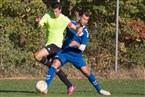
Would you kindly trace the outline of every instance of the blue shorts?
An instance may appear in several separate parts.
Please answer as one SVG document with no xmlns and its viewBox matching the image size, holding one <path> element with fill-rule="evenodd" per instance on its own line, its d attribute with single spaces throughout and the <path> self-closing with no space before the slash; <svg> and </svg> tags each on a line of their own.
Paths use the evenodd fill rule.
<svg viewBox="0 0 145 97">
<path fill-rule="evenodd" d="M 56 59 L 57 59 L 61 61 L 61 68 L 63 66 L 68 62 L 72 63 L 75 67 L 79 69 L 80 68 L 84 66 L 86 66 L 85 60 L 84 59 L 82 55 L 83 54 L 73 54 L 73 55 L 70 53 L 65 53 L 61 51 L 53 58 Z"/>
</svg>

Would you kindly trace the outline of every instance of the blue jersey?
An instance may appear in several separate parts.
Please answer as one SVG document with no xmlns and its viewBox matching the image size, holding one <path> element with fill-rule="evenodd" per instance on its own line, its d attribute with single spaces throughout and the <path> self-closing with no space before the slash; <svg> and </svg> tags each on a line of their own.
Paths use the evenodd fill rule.
<svg viewBox="0 0 145 97">
<path fill-rule="evenodd" d="M 67 32 L 62 48 L 57 54 L 57 55 L 53 58 L 58 59 L 61 61 L 61 66 L 65 65 L 68 61 L 69 62 L 73 64 L 76 68 L 80 68 L 84 66 L 86 66 L 85 60 L 84 59 L 82 55 L 82 51 L 77 47 L 75 46 L 71 47 L 69 46 L 72 41 L 76 41 L 80 44 L 86 45 L 88 41 L 88 32 L 86 28 L 87 27 L 83 27 L 83 31 L 81 35 L 77 36 L 76 35 L 76 31 L 69 28 L 68 27 Z M 77 25 L 77 22 L 73 21 L 72 23 L 75 25 Z"/>
<path fill-rule="evenodd" d="M 78 36 L 75 34 L 78 33 L 74 30 L 69 28 L 67 28 L 67 33 L 65 39 L 63 43 L 62 50 L 64 50 L 70 53 L 75 53 L 73 54 L 77 53 L 81 53 L 80 54 L 83 52 L 79 49 L 77 48 L 79 47 L 73 46 L 74 47 L 69 47 L 70 44 L 73 40 L 79 43 L 80 44 L 82 44 L 86 45 L 87 44 L 89 35 L 86 27 L 84 26 L 83 28 L 83 32 Z M 76 21 L 72 21 L 73 24 L 76 25 L 77 25 L 77 22 Z"/>
</svg>

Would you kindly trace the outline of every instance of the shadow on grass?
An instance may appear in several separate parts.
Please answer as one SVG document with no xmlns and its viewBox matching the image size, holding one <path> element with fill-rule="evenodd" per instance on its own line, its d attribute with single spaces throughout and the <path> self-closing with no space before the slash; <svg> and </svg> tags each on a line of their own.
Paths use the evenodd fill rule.
<svg viewBox="0 0 145 97">
<path fill-rule="evenodd" d="M 121 95 L 124 94 L 124 95 L 136 95 L 138 97 L 138 96 L 142 96 L 145 97 L 145 93 L 133 93 L 133 92 L 132 93 L 131 92 L 130 93 L 129 92 L 128 93 L 127 92 L 122 93 L 122 92 L 111 92 L 111 95 L 118 95 L 118 94 Z M 89 93 L 91 94 L 90 92 L 92 92 L 92 91 L 88 91 L 87 90 L 85 91 L 83 90 L 83 91 L 74 91 L 79 93 L 87 93 L 88 95 Z M 94 91 L 93 91 L 94 92 Z M 97 93 L 97 92 L 96 93 Z"/>
<path fill-rule="evenodd" d="M 145 94 L 141 93 L 125 93 L 123 94 L 134 95 L 145 95 Z"/>
<path fill-rule="evenodd" d="M 16 93 L 31 93 L 36 94 L 36 92 L 32 91 L 25 91 L 13 90 L 0 90 L 0 92 L 9 93 L 15 92 Z"/>
<path fill-rule="evenodd" d="M 116 92 L 112 92 L 112 94 L 119 94 L 132 95 L 137 95 L 140 96 L 138 95 L 143 96 L 145 95 L 145 93 L 126 93 Z"/>
</svg>

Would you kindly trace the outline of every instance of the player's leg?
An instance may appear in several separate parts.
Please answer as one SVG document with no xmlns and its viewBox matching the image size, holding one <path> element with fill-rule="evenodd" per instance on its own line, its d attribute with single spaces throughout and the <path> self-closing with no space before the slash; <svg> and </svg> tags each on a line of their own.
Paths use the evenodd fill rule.
<svg viewBox="0 0 145 97">
<path fill-rule="evenodd" d="M 55 54 L 60 51 L 60 48 L 54 44 L 52 44 L 45 46 L 45 47 L 38 51 L 34 54 L 35 59 L 41 63 L 49 67 L 51 66 L 51 62 L 48 60 L 46 56 L 50 57 L 54 56 L 52 55 Z"/>
<path fill-rule="evenodd" d="M 97 81 L 94 76 L 89 70 L 87 66 L 84 66 L 80 68 L 80 71 L 88 78 L 91 83 L 96 89 L 99 93 L 101 89 Z"/>
<path fill-rule="evenodd" d="M 34 54 L 34 56 L 37 61 L 41 61 L 43 57 L 48 55 L 49 54 L 47 50 L 44 48 L 41 49 Z"/>
<path fill-rule="evenodd" d="M 88 79 L 98 92 L 99 93 L 103 95 L 110 95 L 110 93 L 108 91 L 102 90 L 98 83 L 96 78 L 94 76 L 90 71 L 85 62 L 84 58 L 80 55 L 81 56 L 79 56 L 75 58 L 71 58 L 70 60 L 76 68 L 79 68 L 80 70 Z"/>
<path fill-rule="evenodd" d="M 61 69 L 57 69 L 56 73 L 61 80 L 67 87 L 67 94 L 71 95 L 76 87 L 69 81 L 64 73 Z M 66 64 L 68 56 L 66 55 L 68 54 L 63 53 L 63 55 L 60 51 L 56 56 L 55 58 L 61 61 L 61 65 L 62 67 L 65 63 Z"/>
<path fill-rule="evenodd" d="M 57 69 L 56 72 L 56 74 L 65 85 L 67 86 L 68 90 L 71 90 L 76 86 L 73 86 L 71 82 L 67 79 L 67 75 L 60 69 Z M 47 57 L 48 60 L 52 60 L 52 58 L 57 54 L 52 54 Z M 73 90 L 72 92 L 69 91 L 66 93 L 71 94 L 72 94 Z M 51 65 L 53 64 L 51 63 L 50 63 Z M 71 89 L 69 89 L 69 88 L 70 88 Z"/>
<path fill-rule="evenodd" d="M 72 89 L 76 87 L 74 86 L 73 86 L 71 82 L 68 80 L 67 76 L 61 69 L 57 69 L 56 72 L 56 74 L 62 82 L 66 85 L 68 90 L 72 90 Z M 67 91 L 68 94 L 72 94 L 73 90 L 71 93 L 71 91 Z M 51 65 L 53 64 L 51 63 L 50 63 Z M 50 68 L 50 67 L 49 66 L 49 68 Z M 69 88 L 70 88 L 71 89 L 69 89 Z"/>
<path fill-rule="evenodd" d="M 68 80 L 66 75 L 61 69 L 57 69 L 56 72 L 57 75 L 60 79 L 67 87 L 67 92 L 70 96 L 72 94 L 75 88 L 75 86 L 73 86 L 71 82 Z M 49 54 L 50 53 L 47 57 L 48 60 L 52 59 L 60 50 L 60 48 L 53 44 L 52 45 L 48 47 L 48 45 L 46 48 L 48 52 L 49 50 Z M 49 65 L 48 67 L 48 63 L 47 64 L 48 68 L 49 67 L 50 67 Z M 49 63 L 50 66 L 52 64 L 50 63 Z M 49 49 L 48 50 L 48 48 L 49 48 Z"/>
<path fill-rule="evenodd" d="M 99 93 L 103 95 L 111 95 L 111 93 L 105 90 L 101 89 L 101 88 L 98 83 L 96 78 L 94 76 L 89 70 L 87 66 L 84 66 L 80 68 L 80 70 L 88 79 L 91 83 L 96 89 L 98 92 Z"/>
<path fill-rule="evenodd" d="M 50 67 L 46 77 L 46 82 L 48 86 L 48 89 L 50 85 L 56 71 L 61 64 L 61 62 L 57 59 L 56 58 L 53 62 L 51 67 Z"/>
<path fill-rule="evenodd" d="M 45 65 L 49 67 L 50 68 L 52 64 L 50 60 L 52 58 L 56 55 L 56 53 L 60 51 L 60 48 L 58 47 L 54 44 L 51 44 L 49 45 L 35 53 L 35 59 Z M 67 79 L 67 77 L 62 70 L 57 70 L 56 74 L 57 74 L 61 81 L 67 86 L 68 92 L 66 93 L 71 94 L 72 94 L 73 91 L 75 86 L 73 86 L 71 82 Z M 46 55 L 47 57 L 48 58 L 45 57 Z"/>
<path fill-rule="evenodd" d="M 63 74 L 65 73 L 60 69 L 57 69 L 56 73 L 57 75 L 60 79 L 67 87 L 67 94 L 71 95 L 76 87 L 76 86 L 73 85 L 68 79 L 66 75 L 67 74 Z"/>
<path fill-rule="evenodd" d="M 51 66 L 50 62 L 47 60 L 46 56 L 50 55 L 49 54 L 49 53 L 46 48 L 43 48 L 41 49 L 34 54 L 35 59 L 41 63 L 48 66 L 49 68 Z"/>
</svg>

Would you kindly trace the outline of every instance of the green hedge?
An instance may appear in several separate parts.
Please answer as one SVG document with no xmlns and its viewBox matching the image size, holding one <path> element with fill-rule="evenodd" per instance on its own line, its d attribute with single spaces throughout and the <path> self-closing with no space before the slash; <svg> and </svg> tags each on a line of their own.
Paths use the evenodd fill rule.
<svg viewBox="0 0 145 97">
<path fill-rule="evenodd" d="M 6 77 L 30 74 L 34 76 L 41 73 L 45 72 L 44 67 L 38 64 L 33 57 L 33 53 L 42 47 L 45 43 L 45 33 L 44 35 L 45 30 L 41 29 L 35 28 L 35 17 L 38 15 L 43 16 L 48 10 L 45 4 L 40 0 L 36 2 L 35 0 L 31 0 L 30 2 L 21 2 L 21 0 L 3 0 L 0 5 L 1 14 L 0 15 L 0 34 L 1 44 L 0 48 L 1 52 L 1 62 L 0 69 L 1 73 L 0 77 Z M 94 70 L 107 70 L 114 69 L 115 57 L 115 13 L 116 5 L 115 7 L 116 0 L 109 1 L 107 0 L 101 1 L 103 0 L 85 0 L 87 1 L 79 0 L 76 2 L 71 2 L 64 0 L 62 2 L 64 6 L 63 13 L 71 18 L 75 18 L 73 14 L 75 9 L 89 9 L 92 13 L 88 26 L 90 35 L 88 46 L 84 54 L 86 61 L 90 67 Z M 137 66 L 144 67 L 145 63 L 144 59 L 145 59 L 145 37 L 138 37 L 126 39 L 122 37 L 124 37 L 127 35 L 132 36 L 136 36 L 141 30 L 138 33 L 138 29 L 133 29 L 128 25 L 133 21 L 135 21 L 135 26 L 139 22 L 144 28 L 145 16 L 145 0 L 126 1 L 120 0 L 120 15 L 119 20 L 120 24 L 119 33 L 119 62 L 120 68 L 132 68 Z M 68 15 L 68 10 L 70 5 L 74 5 L 74 9 L 70 10 L 72 13 Z M 144 29 L 142 33 L 145 33 Z M 89 5 L 87 5 L 89 1 Z M 137 27 L 141 29 L 143 28 Z M 46 2 L 49 3 L 51 2 Z"/>
</svg>

